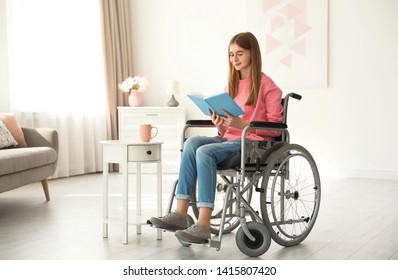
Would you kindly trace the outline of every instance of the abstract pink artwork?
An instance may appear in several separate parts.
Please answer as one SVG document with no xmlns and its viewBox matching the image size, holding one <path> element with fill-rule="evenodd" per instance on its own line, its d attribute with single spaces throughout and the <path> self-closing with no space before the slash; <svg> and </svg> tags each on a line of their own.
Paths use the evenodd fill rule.
<svg viewBox="0 0 398 280">
<path fill-rule="evenodd" d="M 328 0 L 256 0 L 254 1 L 247 1 L 248 21 L 248 26 L 255 34 L 259 40 L 263 55 L 264 70 L 268 73 L 275 79 L 277 83 L 284 87 L 327 87 L 327 66 L 328 10 Z"/>
</svg>

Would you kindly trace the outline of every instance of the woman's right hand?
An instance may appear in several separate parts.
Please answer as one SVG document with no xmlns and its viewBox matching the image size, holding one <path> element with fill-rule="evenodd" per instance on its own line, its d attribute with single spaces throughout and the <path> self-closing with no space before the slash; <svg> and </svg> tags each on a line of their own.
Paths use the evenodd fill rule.
<svg viewBox="0 0 398 280">
<path fill-rule="evenodd" d="M 224 121 L 222 117 L 213 112 L 209 109 L 209 114 L 211 118 L 212 123 L 215 125 L 221 135 L 223 135 L 226 130 L 226 128 L 224 124 Z"/>
</svg>

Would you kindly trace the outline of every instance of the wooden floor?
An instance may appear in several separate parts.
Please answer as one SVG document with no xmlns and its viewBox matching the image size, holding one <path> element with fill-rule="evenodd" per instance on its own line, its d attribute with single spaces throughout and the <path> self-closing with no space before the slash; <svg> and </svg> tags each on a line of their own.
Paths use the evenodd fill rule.
<svg viewBox="0 0 398 280">
<path fill-rule="evenodd" d="M 156 230 L 147 226 L 143 227 L 142 234 L 137 235 L 134 226 L 129 227 L 129 244 L 125 245 L 121 244 L 121 228 L 120 224 L 121 210 L 120 183 L 121 179 L 119 174 L 110 174 L 110 212 L 111 220 L 108 239 L 102 239 L 102 173 L 51 180 L 49 182 L 51 201 L 46 203 L 40 183 L 32 184 L 0 195 L 0 260 L 7 260 L 150 260 L 246 260 L 250 258 L 241 253 L 235 243 L 234 233 L 225 235 L 220 251 L 203 245 L 181 246 L 172 232 L 164 232 L 162 240 L 156 240 Z M 283 248 L 274 242 L 266 253 L 257 259 L 278 260 L 398 260 L 398 181 L 354 179 L 324 180 L 322 184 L 322 199 L 320 212 L 314 228 L 307 239 L 297 247 Z M 149 213 L 155 207 L 155 195 L 156 181 L 153 175 L 143 175 L 143 209 Z M 163 205 L 167 205 L 169 189 L 177 176 L 168 174 L 163 177 L 164 200 Z M 134 209 L 134 191 L 131 191 L 130 204 Z"/>
</svg>

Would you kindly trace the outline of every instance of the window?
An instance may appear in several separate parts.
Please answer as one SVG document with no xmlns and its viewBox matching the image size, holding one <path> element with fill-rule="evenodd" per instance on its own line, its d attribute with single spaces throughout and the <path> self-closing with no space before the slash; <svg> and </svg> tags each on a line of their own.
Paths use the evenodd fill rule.
<svg viewBox="0 0 398 280">
<path fill-rule="evenodd" d="M 11 12 L 9 25 L 10 79 L 10 87 L 12 108 L 25 111 L 52 112 L 81 112 L 105 110 L 105 95 L 103 57 L 101 34 L 100 9 L 98 0 L 81 1 L 77 0 L 34 0 L 13 0 L 8 2 Z"/>
<path fill-rule="evenodd" d="M 7 26 L 9 58 L 9 85 L 11 109 L 16 113 L 21 126 L 32 127 L 51 127 L 57 129 L 59 137 L 59 150 L 58 168 L 53 177 L 61 177 L 98 171 L 102 171 L 102 150 L 99 141 L 106 139 L 106 103 L 101 20 L 100 13 L 100 1 L 96 0 L 34 0 L 7 0 Z"/>
</svg>

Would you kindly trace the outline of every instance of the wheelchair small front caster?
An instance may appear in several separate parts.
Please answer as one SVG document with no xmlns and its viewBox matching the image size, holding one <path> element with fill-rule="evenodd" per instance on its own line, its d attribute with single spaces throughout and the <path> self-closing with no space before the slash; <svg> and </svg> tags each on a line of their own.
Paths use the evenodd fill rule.
<svg viewBox="0 0 398 280">
<path fill-rule="evenodd" d="M 238 230 L 235 239 L 237 246 L 241 252 L 248 256 L 253 257 L 257 257 L 265 253 L 269 249 L 271 242 L 271 236 L 267 228 L 264 224 L 256 222 L 247 222 L 247 226 L 251 234 L 255 239 L 254 241 L 250 240 L 246 235 L 241 226 Z"/>
</svg>

